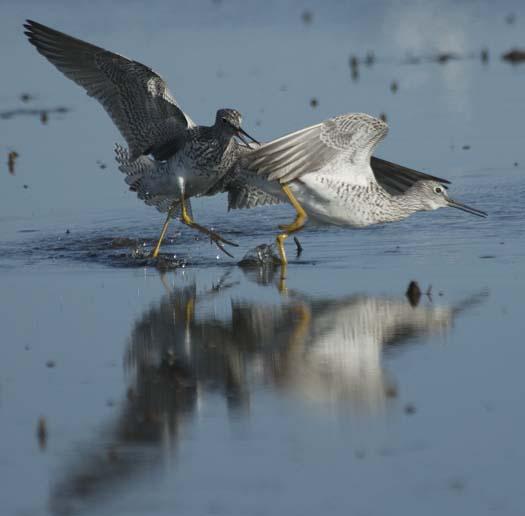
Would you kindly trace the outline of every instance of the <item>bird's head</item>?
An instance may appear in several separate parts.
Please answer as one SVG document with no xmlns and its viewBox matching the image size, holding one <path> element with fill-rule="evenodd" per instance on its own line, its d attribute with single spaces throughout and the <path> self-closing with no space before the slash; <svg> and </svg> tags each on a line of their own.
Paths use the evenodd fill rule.
<svg viewBox="0 0 525 516">
<path fill-rule="evenodd" d="M 229 137 L 237 136 L 246 146 L 250 147 L 250 145 L 245 138 L 246 138 L 259 145 L 259 142 L 251 136 L 241 127 L 242 121 L 242 116 L 240 112 L 234 109 L 225 108 L 217 110 L 215 125 L 219 127 L 223 134 Z"/>
<path fill-rule="evenodd" d="M 411 188 L 411 195 L 417 198 L 422 210 L 427 211 L 435 210 L 444 207 L 451 207 L 482 217 L 487 217 L 487 213 L 471 207 L 452 199 L 448 195 L 447 188 L 443 184 L 436 181 L 428 180 L 422 180 L 414 184 Z"/>
</svg>

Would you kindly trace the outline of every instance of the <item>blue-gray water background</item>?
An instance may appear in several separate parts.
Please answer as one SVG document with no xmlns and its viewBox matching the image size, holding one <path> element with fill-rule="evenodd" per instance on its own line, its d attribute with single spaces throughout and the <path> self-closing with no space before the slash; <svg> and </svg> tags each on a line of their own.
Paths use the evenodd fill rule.
<svg viewBox="0 0 525 516">
<path fill-rule="evenodd" d="M 513 47 L 525 47 L 525 10 L 521 2 L 298 2 L 195 1 L 191 2 L 0 2 L 0 110 L 69 108 L 41 123 L 38 114 L 0 118 L 0 284 L 2 288 L 0 367 L 0 474 L 2 514 L 314 515 L 321 514 L 521 514 L 523 510 L 524 413 L 523 344 L 525 173 L 524 119 L 525 64 L 513 66 L 499 57 Z M 289 266 L 286 293 L 278 292 L 278 279 L 245 272 L 187 229 L 172 225 L 170 249 L 188 261 L 188 267 L 162 275 L 152 268 L 136 267 L 114 239 L 154 240 L 163 218 L 128 192 L 113 161 L 113 144 L 123 140 L 101 107 L 36 53 L 22 34 L 23 19 L 31 18 L 149 65 L 165 78 L 179 103 L 198 123 L 211 123 L 218 107 L 237 107 L 244 115 L 244 128 L 263 141 L 344 112 L 386 113 L 391 130 L 376 155 L 453 180 L 450 194 L 491 214 L 486 221 L 454 210 L 420 214 L 395 225 L 356 231 L 333 228 L 307 229 L 300 236 L 305 252 Z M 224 197 L 195 201 L 195 218 L 239 242 L 236 259 L 259 243 L 271 243 L 277 225 L 293 217 L 288 206 L 228 214 Z M 413 308 L 403 294 L 411 279 L 432 292 Z M 352 54 L 363 60 L 371 51 L 376 58 L 371 66 L 361 63 L 353 80 L 349 63 Z M 18 152 L 14 176 L 7 171 L 8 152 Z M 46 435 L 38 438 L 38 419 L 45 418 Z M 454 54 L 445 63 L 436 62 L 440 53 Z M 481 60 L 482 49 L 488 49 L 488 63 Z M 35 97 L 24 104 L 22 93 Z"/>
</svg>

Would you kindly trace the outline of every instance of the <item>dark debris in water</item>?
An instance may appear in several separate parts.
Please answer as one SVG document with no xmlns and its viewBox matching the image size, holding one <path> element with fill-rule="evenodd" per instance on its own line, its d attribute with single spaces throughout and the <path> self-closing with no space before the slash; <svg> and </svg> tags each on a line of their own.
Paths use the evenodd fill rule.
<svg viewBox="0 0 525 516">
<path fill-rule="evenodd" d="M 466 482 L 464 479 L 460 478 L 454 478 L 449 481 L 449 488 L 453 491 L 459 492 L 463 492 L 465 490 L 466 486 Z"/>
<path fill-rule="evenodd" d="M 393 399 L 398 397 L 398 389 L 396 385 L 394 384 L 389 384 L 385 389 L 385 394 L 387 398 Z"/>
<path fill-rule="evenodd" d="M 313 12 L 308 10 L 304 10 L 301 16 L 302 22 L 306 25 L 308 25 L 312 23 L 313 19 Z"/>
<path fill-rule="evenodd" d="M 405 294 L 409 301 L 411 305 L 411 306 L 416 307 L 419 303 L 421 296 L 421 290 L 417 282 L 415 281 L 411 281 L 407 289 Z"/>
<path fill-rule="evenodd" d="M 20 96 L 20 100 L 25 103 L 29 102 L 33 100 L 34 100 L 34 96 L 28 93 L 22 93 Z"/>
<path fill-rule="evenodd" d="M 303 251 L 303 247 L 299 240 L 295 235 L 293 238 L 293 239 L 296 246 L 296 256 L 298 259 L 301 255 Z"/>
<path fill-rule="evenodd" d="M 440 64 L 445 64 L 452 60 L 459 60 L 461 57 L 457 54 L 449 52 L 441 52 L 430 58 L 431 61 L 434 61 Z"/>
<path fill-rule="evenodd" d="M 353 81 L 357 81 L 359 78 L 359 60 L 356 55 L 352 55 L 349 60 L 349 62 L 351 73 L 351 77 Z"/>
<path fill-rule="evenodd" d="M 20 116 L 34 116 L 39 117 L 42 123 L 46 123 L 48 119 L 48 115 L 55 114 L 65 114 L 71 111 L 71 109 L 67 107 L 63 106 L 59 106 L 54 108 L 18 108 L 9 110 L 1 111 L 0 116 L 1 119 L 9 119 Z M 45 117 L 43 117 L 43 113 L 45 113 Z"/>
<path fill-rule="evenodd" d="M 405 414 L 410 415 L 414 415 L 417 411 L 416 406 L 412 403 L 407 403 L 404 408 L 404 410 Z"/>
<path fill-rule="evenodd" d="M 514 13 L 509 13 L 505 18 L 506 23 L 510 25 L 514 24 L 516 20 L 516 14 Z"/>
<path fill-rule="evenodd" d="M 37 426 L 37 439 L 41 450 L 45 450 L 47 443 L 48 432 L 47 431 L 47 425 L 45 417 L 41 416 L 38 421 Z"/>
<path fill-rule="evenodd" d="M 11 175 L 15 175 L 15 165 L 16 161 L 19 156 L 19 154 L 15 151 L 10 151 L 8 154 L 8 170 Z"/>
<path fill-rule="evenodd" d="M 502 60 L 509 62 L 512 64 L 519 64 L 525 62 L 525 50 L 523 49 L 513 49 L 509 51 L 502 55 Z"/>
</svg>

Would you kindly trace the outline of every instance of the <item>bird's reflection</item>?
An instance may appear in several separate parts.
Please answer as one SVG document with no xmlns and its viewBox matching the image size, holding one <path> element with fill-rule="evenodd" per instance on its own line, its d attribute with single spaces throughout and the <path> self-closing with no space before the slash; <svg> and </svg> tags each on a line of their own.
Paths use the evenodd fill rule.
<svg viewBox="0 0 525 516">
<path fill-rule="evenodd" d="M 220 393 L 234 417 L 246 417 L 250 410 L 250 400 L 255 386 L 261 386 L 277 395 L 294 395 L 306 400 L 344 406 L 355 412 L 372 412 L 381 409 L 396 390 L 383 367 L 383 350 L 423 341 L 427 335 L 446 331 L 464 310 L 481 302 L 485 294 L 476 294 L 452 306 L 437 306 L 426 300 L 414 307 L 403 295 L 398 298 L 378 297 L 356 294 L 330 299 L 313 298 L 293 292 L 273 303 L 255 299 L 241 300 L 242 294 L 262 287 L 246 288 L 246 277 L 236 282 L 225 276 L 209 289 L 198 289 L 194 282 L 173 289 L 135 321 L 131 332 L 125 358 L 130 384 L 119 414 L 96 438 L 96 444 L 79 451 L 74 462 L 66 465 L 62 479 L 55 483 L 51 496 L 51 508 L 55 514 L 69 514 L 96 501 L 101 502 L 125 486 L 127 481 L 159 463 L 166 454 L 174 454 L 182 432 L 191 431 L 190 418 L 199 411 L 201 398 L 211 392 Z"/>
</svg>

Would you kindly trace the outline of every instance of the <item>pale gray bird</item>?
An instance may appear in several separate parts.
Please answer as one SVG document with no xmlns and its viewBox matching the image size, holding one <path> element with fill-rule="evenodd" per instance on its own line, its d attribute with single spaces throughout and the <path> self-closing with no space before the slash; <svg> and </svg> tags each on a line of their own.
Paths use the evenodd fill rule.
<svg viewBox="0 0 525 516">
<path fill-rule="evenodd" d="M 483 217 L 488 215 L 484 212 L 470 207 L 448 197 L 445 180 L 372 157 L 373 148 L 387 135 L 388 125 L 382 121 L 366 114 L 353 113 L 336 117 L 287 135 L 263 145 L 245 154 L 238 174 L 243 174 L 247 180 L 271 193 L 289 201 L 295 209 L 297 214 L 293 224 L 278 226 L 284 231 L 276 237 L 282 264 L 287 263 L 283 242 L 289 235 L 303 228 L 309 217 L 318 222 L 353 227 L 364 227 L 374 224 L 398 221 L 418 211 L 429 211 L 444 207 L 453 207 Z"/>
<path fill-rule="evenodd" d="M 28 20 L 24 25 L 27 37 L 37 50 L 66 76 L 84 88 L 88 94 L 100 102 L 111 118 L 128 144 L 129 152 L 118 149 L 117 154 L 123 167 L 129 166 L 135 173 L 133 178 L 127 177 L 131 189 L 137 191 L 141 198 L 155 205 L 154 199 L 162 198 L 163 208 L 168 214 L 153 256 L 157 256 L 171 217 L 180 213 L 181 222 L 206 234 L 225 252 L 223 244 L 237 245 L 193 221 L 187 198 L 205 194 L 231 167 L 238 155 L 239 144 L 234 140 L 235 135 L 246 143 L 244 136 L 255 142 L 241 127 L 241 114 L 233 109 L 221 109 L 217 111 L 214 125 L 209 127 L 196 125 L 181 109 L 162 78 L 147 66 L 65 34 L 33 21 Z M 159 162 L 153 166 L 145 159 L 150 154 Z"/>
</svg>

